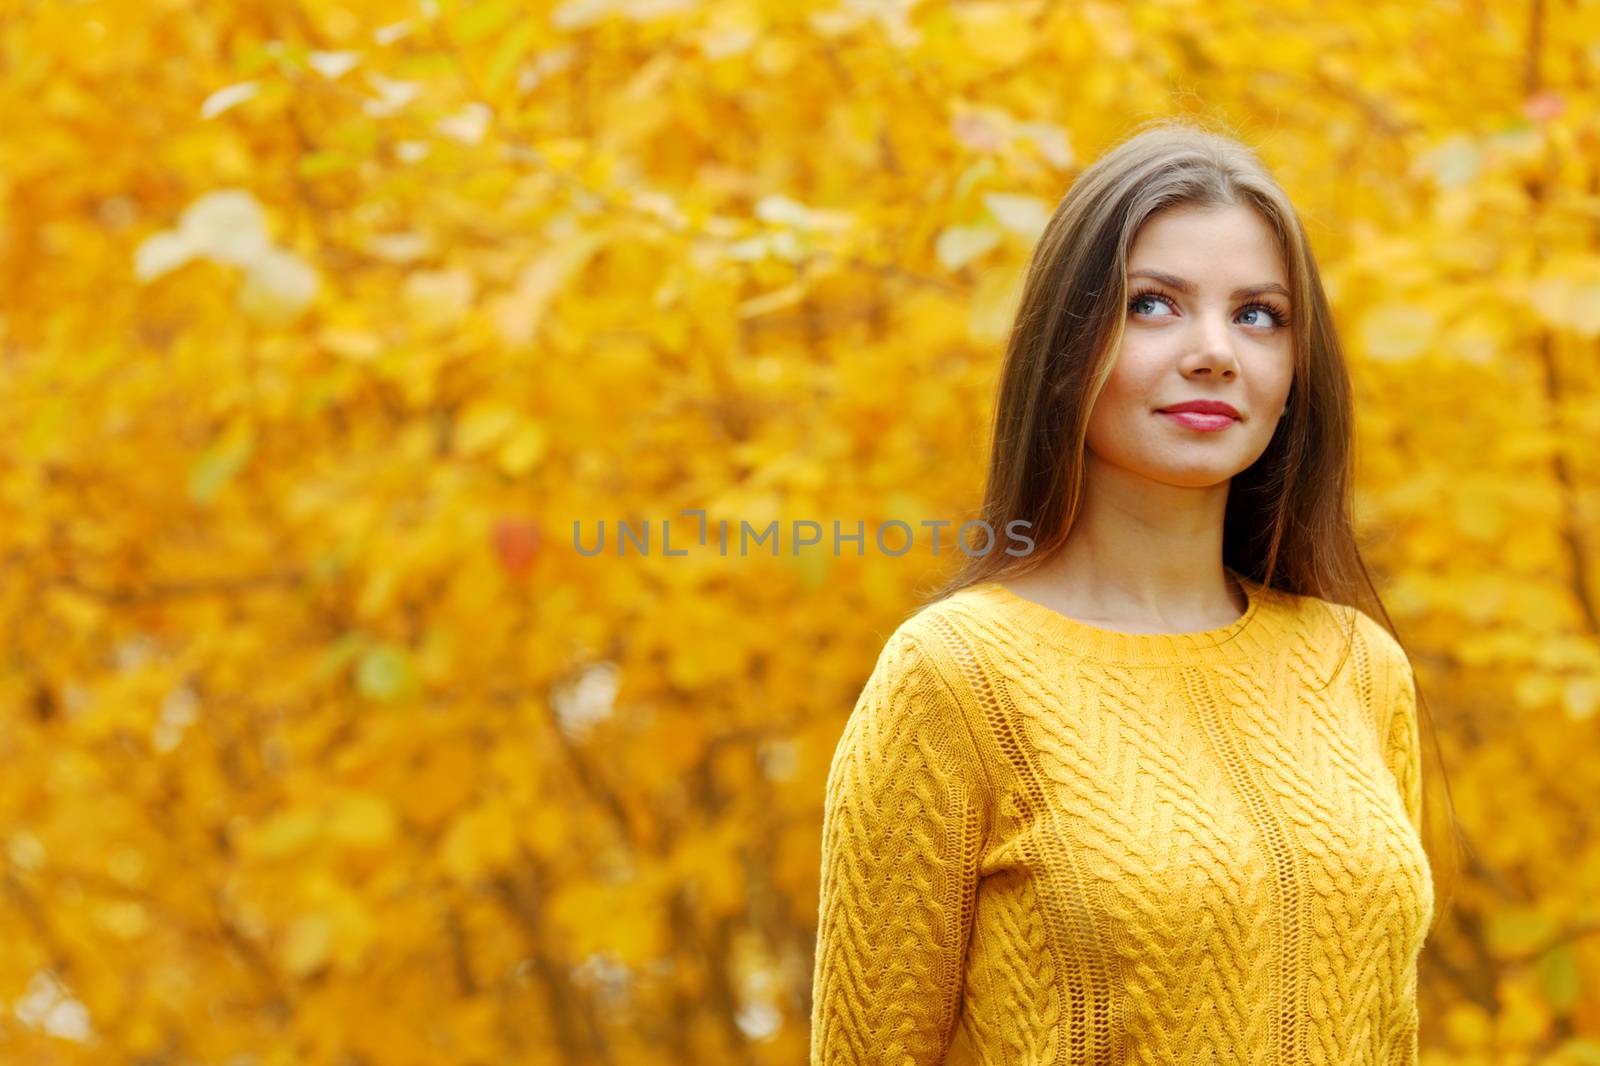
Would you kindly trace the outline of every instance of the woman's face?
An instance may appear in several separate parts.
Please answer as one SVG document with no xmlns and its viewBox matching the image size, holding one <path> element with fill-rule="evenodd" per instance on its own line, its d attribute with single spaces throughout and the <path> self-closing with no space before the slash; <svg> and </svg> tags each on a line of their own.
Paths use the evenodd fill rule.
<svg viewBox="0 0 1600 1066">
<path fill-rule="evenodd" d="M 1198 208 L 1185 206 L 1164 210 L 1147 220 L 1130 249 L 1125 334 L 1110 377 L 1091 414 L 1086 442 L 1092 458 L 1154 481 L 1180 487 L 1204 487 L 1224 483 L 1263 454 L 1280 420 L 1293 376 L 1287 280 L 1272 230 L 1256 212 L 1248 207 Z M 1191 400 L 1220 401 L 1232 406 L 1238 417 L 1176 417 L 1161 410 Z"/>
</svg>

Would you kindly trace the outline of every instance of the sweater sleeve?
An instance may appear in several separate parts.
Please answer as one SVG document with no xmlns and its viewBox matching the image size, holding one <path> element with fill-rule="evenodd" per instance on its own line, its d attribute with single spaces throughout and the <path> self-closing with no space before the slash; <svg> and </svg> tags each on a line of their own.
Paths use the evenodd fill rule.
<svg viewBox="0 0 1600 1066">
<path fill-rule="evenodd" d="M 1409 819 L 1414 829 L 1421 833 L 1422 781 L 1417 698 L 1413 668 L 1401 652 L 1393 668 L 1392 708 L 1385 744 L 1385 760 L 1397 783 Z"/>
<path fill-rule="evenodd" d="M 902 627 L 888 640 L 846 723 L 827 778 L 823 815 L 821 880 L 810 1039 L 810 1066 L 858 1066 L 889 1063 L 926 1066 L 942 1062 L 960 1008 L 966 950 L 973 916 L 986 793 L 982 768 L 958 698 L 917 637 Z"/>
<path fill-rule="evenodd" d="M 1385 740 L 1385 762 L 1396 781 L 1408 821 L 1420 836 L 1422 829 L 1422 781 L 1417 702 L 1413 668 L 1397 644 L 1393 649 L 1391 714 Z M 1420 1008 L 1418 1000 L 1418 972 L 1416 960 L 1412 960 L 1403 974 L 1400 1012 L 1397 1018 L 1390 1060 L 1397 1066 L 1412 1066 L 1419 1061 Z"/>
<path fill-rule="evenodd" d="M 1369 616 L 1364 620 L 1378 673 L 1376 720 L 1384 764 L 1396 783 L 1407 821 L 1421 837 L 1423 788 L 1418 706 L 1414 670 L 1403 648 L 1390 632 Z M 1399 985 L 1393 1014 L 1389 1017 L 1388 1053 L 1384 1061 L 1395 1066 L 1414 1066 L 1419 1060 L 1420 1007 L 1418 999 L 1418 960 L 1411 958 L 1398 976 Z"/>
</svg>

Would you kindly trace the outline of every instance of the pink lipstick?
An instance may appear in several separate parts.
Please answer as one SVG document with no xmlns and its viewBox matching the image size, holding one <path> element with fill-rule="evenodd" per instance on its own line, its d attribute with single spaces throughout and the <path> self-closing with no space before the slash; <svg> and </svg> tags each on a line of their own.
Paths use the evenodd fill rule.
<svg viewBox="0 0 1600 1066">
<path fill-rule="evenodd" d="M 1208 400 L 1191 400 L 1167 406 L 1158 411 L 1187 428 L 1202 431 L 1215 431 L 1227 428 L 1239 420 L 1238 412 L 1230 405 L 1220 401 Z"/>
</svg>

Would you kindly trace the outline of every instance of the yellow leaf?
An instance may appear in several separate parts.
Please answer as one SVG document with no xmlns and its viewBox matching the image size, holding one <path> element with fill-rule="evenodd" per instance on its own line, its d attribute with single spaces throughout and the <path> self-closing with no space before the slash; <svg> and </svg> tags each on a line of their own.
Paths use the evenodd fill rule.
<svg viewBox="0 0 1600 1066">
<path fill-rule="evenodd" d="M 477 280 L 470 271 L 460 268 L 438 270 L 419 270 L 408 276 L 402 290 L 407 305 L 420 325 L 425 329 L 440 330 L 457 325 L 469 310 L 477 290 Z"/>
<path fill-rule="evenodd" d="M 1038 196 L 993 192 L 985 192 L 982 199 L 991 216 L 1007 229 L 1017 233 L 1029 242 L 1037 240 L 1047 224 L 1051 213 L 1051 206 Z"/>
<path fill-rule="evenodd" d="M 441 865 L 450 875 L 463 882 L 470 881 L 486 871 L 505 865 L 515 855 L 517 838 L 516 827 L 506 806 L 497 799 L 458 817 L 443 841 L 440 852 Z"/>
<path fill-rule="evenodd" d="M 380 796 L 369 793 L 356 793 L 344 797 L 335 803 L 329 817 L 327 826 L 329 838 L 336 842 L 358 848 L 375 848 L 391 843 L 396 829 L 394 813 L 388 803 Z"/>
<path fill-rule="evenodd" d="M 936 240 L 935 252 L 940 263 L 949 270 L 956 270 L 994 248 L 1001 240 L 1001 229 L 992 223 L 980 223 L 973 225 L 955 225 L 948 227 L 939 234 Z"/>
<path fill-rule="evenodd" d="M 1026 274 L 1009 264 L 1004 267 L 984 270 L 979 277 L 971 299 L 968 318 L 968 334 L 974 341 L 991 344 L 1002 342 L 1010 331 Z"/>
<path fill-rule="evenodd" d="M 1554 934 L 1556 926 L 1549 916 L 1536 907 L 1509 905 L 1493 912 L 1487 929 L 1489 946 L 1497 955 L 1522 955 L 1535 948 L 1543 946 Z"/>
<path fill-rule="evenodd" d="M 1600 706 L 1600 677 L 1589 676 L 1570 679 L 1566 684 L 1563 691 L 1564 705 L 1569 716 L 1576 721 L 1583 721 L 1592 716 Z"/>
<path fill-rule="evenodd" d="M 458 414 L 453 442 L 458 454 L 469 457 L 478 455 L 498 444 L 516 429 L 522 417 L 514 407 L 486 399 L 471 403 Z"/>
<path fill-rule="evenodd" d="M 190 498 L 199 504 L 212 501 L 243 467 L 254 451 L 255 435 L 253 426 L 242 417 L 233 420 L 211 446 L 195 460 L 190 469 L 188 487 Z"/>
<path fill-rule="evenodd" d="M 1600 337 L 1600 256 L 1568 253 L 1554 257 L 1546 262 L 1539 276 L 1527 286 L 1527 299 L 1540 316 L 1551 325 L 1572 330 L 1585 337 Z"/>
<path fill-rule="evenodd" d="M 237 844 L 240 852 L 248 857 L 260 860 L 277 860 L 301 853 L 312 846 L 317 840 L 323 823 L 321 812 L 306 808 L 292 808 L 272 815 L 260 824 L 242 829 Z"/>
<path fill-rule="evenodd" d="M 320 279 L 315 269 L 299 256 L 285 249 L 268 248 L 251 261 L 238 294 L 237 304 L 241 311 L 257 321 L 273 326 L 287 325 L 299 317 L 313 301 L 320 286 Z"/>
<path fill-rule="evenodd" d="M 383 351 L 383 340 L 371 330 L 351 327 L 327 327 L 319 333 L 318 340 L 328 350 L 344 358 L 362 362 L 370 362 Z"/>
<path fill-rule="evenodd" d="M 567 824 L 568 816 L 548 805 L 541 804 L 535 807 L 523 823 L 522 838 L 534 854 L 544 858 L 551 858 L 561 855 L 568 842 Z"/>
<path fill-rule="evenodd" d="M 543 456 L 547 445 L 547 433 L 543 424 L 525 419 L 509 437 L 498 453 L 499 465 L 502 471 L 511 476 L 521 476 L 532 470 Z"/>
<path fill-rule="evenodd" d="M 548 251 L 523 267 L 513 292 L 491 303 L 490 313 L 503 341 L 509 345 L 522 345 L 530 342 L 535 336 L 549 305 L 567 282 L 605 242 L 605 235 L 594 231 L 581 230 L 563 237 Z"/>
<path fill-rule="evenodd" d="M 134 940 L 149 931 L 152 924 L 145 908 L 134 900 L 116 900 L 102 905 L 97 909 L 96 918 L 98 926 L 109 934 L 122 940 Z"/>
<path fill-rule="evenodd" d="M 1438 321 L 1433 312 L 1412 302 L 1383 304 L 1367 312 L 1361 323 L 1361 337 L 1365 351 L 1373 359 L 1389 361 L 1411 359 L 1425 352 L 1434 339 Z"/>
<path fill-rule="evenodd" d="M 333 920 L 324 913 L 312 913 L 298 918 L 290 924 L 279 948 L 280 961 L 287 971 L 297 977 L 304 977 L 318 970 L 327 962 L 335 933 Z"/>
</svg>

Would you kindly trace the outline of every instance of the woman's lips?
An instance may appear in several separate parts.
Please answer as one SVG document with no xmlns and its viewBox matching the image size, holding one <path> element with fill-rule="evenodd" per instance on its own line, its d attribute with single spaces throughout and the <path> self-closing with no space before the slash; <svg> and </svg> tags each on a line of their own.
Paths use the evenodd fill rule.
<svg viewBox="0 0 1600 1066">
<path fill-rule="evenodd" d="M 1226 429 L 1238 420 L 1229 415 L 1209 414 L 1191 411 L 1160 411 L 1159 413 L 1190 429 L 1202 431 L 1215 431 Z"/>
</svg>

